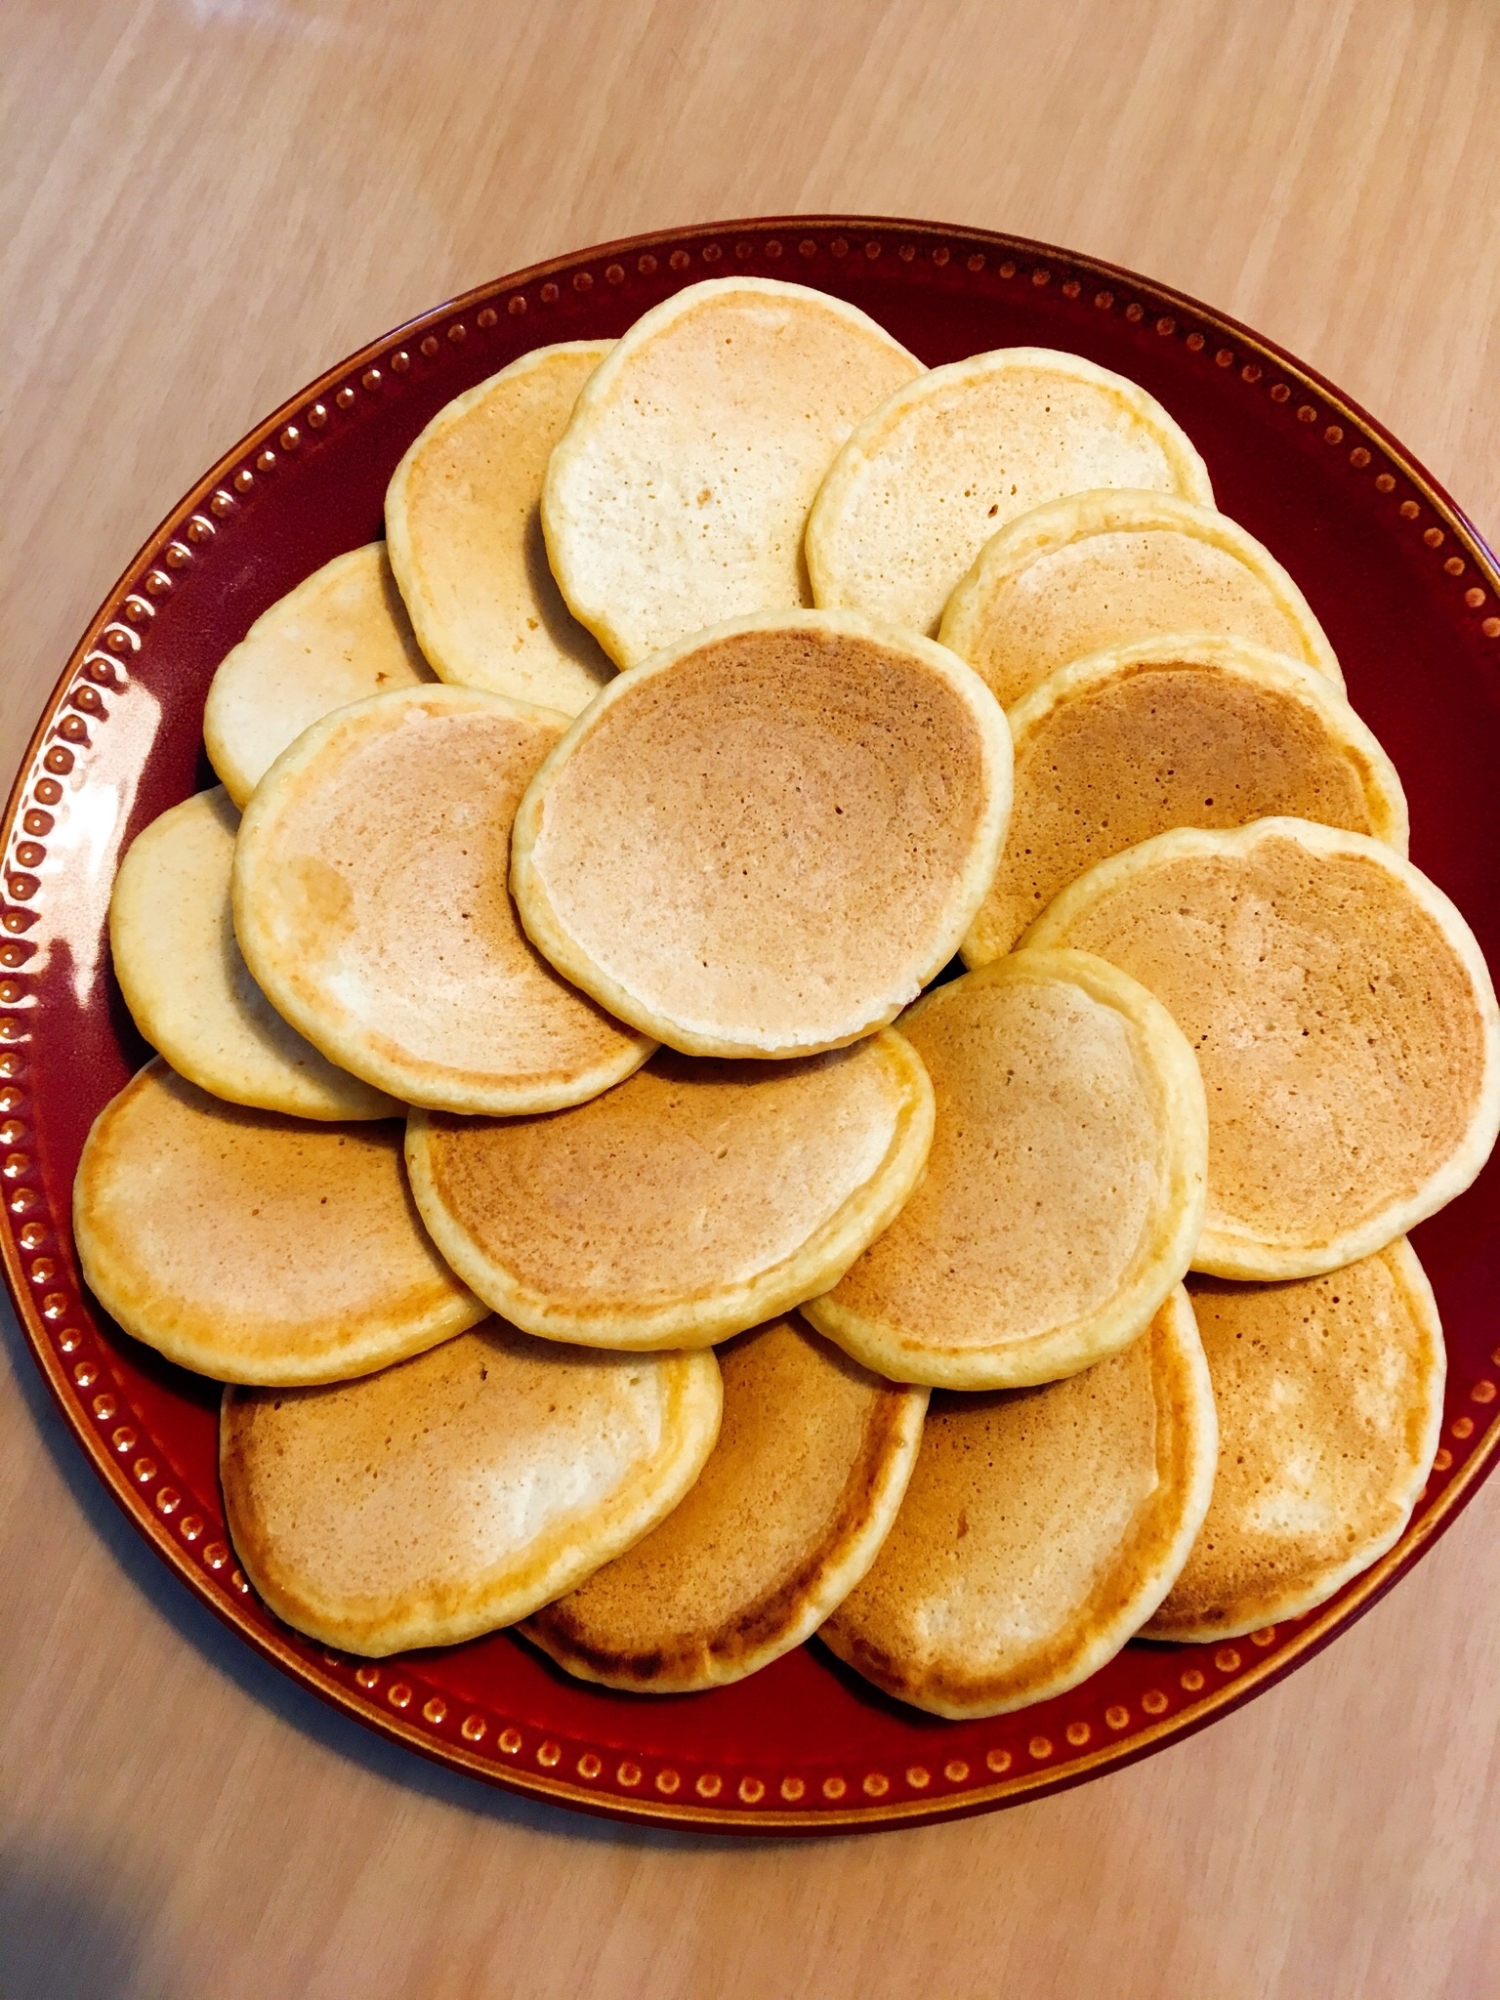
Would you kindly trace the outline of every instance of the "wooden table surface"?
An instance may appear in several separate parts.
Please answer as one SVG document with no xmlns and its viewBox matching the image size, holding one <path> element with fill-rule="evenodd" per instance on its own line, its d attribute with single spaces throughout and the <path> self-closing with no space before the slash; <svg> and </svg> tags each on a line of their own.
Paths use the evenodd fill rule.
<svg viewBox="0 0 1500 2000">
<path fill-rule="evenodd" d="M 440 0 L 5 0 L 0 48 L 1 755 L 8 771 L 82 624 L 147 530 L 222 447 L 322 366 L 420 308 L 525 261 L 649 227 L 766 212 L 851 210 L 1001 227 L 1104 256 L 1184 288 L 1285 342 L 1389 423 L 1493 536 L 1500 525 L 1500 10 L 1489 0 Z M 620 1828 L 516 1801 L 428 1767 L 331 1714 L 222 1632 L 123 1525 L 62 1429 L 8 1316 L 0 1349 L 0 1992 L 8 1999 L 483 1996 L 1206 1996 L 1206 2000 L 1484 1996 L 1500 1987 L 1500 1479 L 1391 1599 L 1292 1680 L 1183 1746 L 1070 1794 L 951 1826 L 808 1844 L 743 1844 Z"/>
</svg>

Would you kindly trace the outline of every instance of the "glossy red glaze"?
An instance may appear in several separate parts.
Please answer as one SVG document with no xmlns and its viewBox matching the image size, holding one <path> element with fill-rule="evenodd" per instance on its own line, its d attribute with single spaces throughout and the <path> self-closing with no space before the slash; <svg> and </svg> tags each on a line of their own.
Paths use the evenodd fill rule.
<svg viewBox="0 0 1500 2000">
<path fill-rule="evenodd" d="M 1218 1647 L 1133 1646 L 1071 1695 L 993 1722 L 943 1723 L 886 1701 L 812 1644 L 740 1685 L 701 1696 L 649 1699 L 581 1686 L 506 1635 L 374 1666 L 327 1653 L 277 1625 L 250 1594 L 228 1547 L 215 1471 L 217 1390 L 132 1343 L 82 1293 L 69 1228 L 71 1178 L 91 1118 L 145 1056 L 110 974 L 104 921 L 114 869 L 125 842 L 160 811 L 213 780 L 201 750 L 201 704 L 216 663 L 262 610 L 328 558 L 380 535 L 385 483 L 412 436 L 446 401 L 537 344 L 620 333 L 645 309 L 688 282 L 741 270 L 807 283 L 858 303 L 930 364 L 1003 345 L 1039 343 L 1078 351 L 1139 381 L 1166 404 L 1204 452 L 1221 506 L 1269 545 L 1304 589 L 1344 663 L 1351 698 L 1395 757 L 1412 802 L 1413 858 L 1450 893 L 1500 964 L 1500 787 L 1500 576 L 1472 527 L 1399 445 L 1323 380 L 1244 328 L 1135 276 L 1017 239 L 896 222 L 830 218 L 750 222 L 639 239 L 517 274 L 425 316 L 354 357 L 277 411 L 203 480 L 151 538 L 88 629 L 39 725 L 8 808 L 0 937 L 0 1240 L 8 1281 L 40 1368 L 100 1477 L 158 1551 L 218 1614 L 290 1674 L 369 1725 L 479 1777 L 598 1811 L 751 1833 L 872 1827 L 963 1813 L 1081 1780 L 1189 1733 L 1306 1659 L 1403 1572 L 1473 1492 L 1500 1448 L 1499 1173 L 1496 1168 L 1414 1239 L 1435 1287 L 1449 1342 L 1450 1372 L 1440 1465 L 1403 1543 L 1326 1608 L 1272 1632 Z"/>
</svg>

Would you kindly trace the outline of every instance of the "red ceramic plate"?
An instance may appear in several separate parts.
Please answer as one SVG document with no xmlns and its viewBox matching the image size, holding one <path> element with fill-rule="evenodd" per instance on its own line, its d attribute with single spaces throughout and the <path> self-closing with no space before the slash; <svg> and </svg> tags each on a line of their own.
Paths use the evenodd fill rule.
<svg viewBox="0 0 1500 2000">
<path fill-rule="evenodd" d="M 213 777 L 201 751 L 201 707 L 214 666 L 258 614 L 320 564 L 381 534 L 384 486 L 407 444 L 442 404 L 537 344 L 613 335 L 683 284 L 739 270 L 797 280 L 858 303 L 931 365 L 1010 343 L 1073 349 L 1144 384 L 1182 422 L 1206 457 L 1220 505 L 1272 548 L 1302 586 L 1344 662 L 1351 698 L 1394 756 L 1411 797 L 1414 859 L 1453 897 L 1499 965 L 1500 573 L 1472 526 L 1399 444 L 1324 381 L 1257 336 L 1186 298 L 1087 259 L 993 234 L 847 217 L 761 221 L 642 238 L 525 271 L 445 306 L 365 349 L 285 405 L 205 476 L 148 542 L 89 626 L 42 717 L 8 806 L 0 921 L 0 1160 L 5 1274 L 39 1366 L 98 1477 L 182 1580 L 254 1647 L 335 1706 L 428 1756 L 516 1790 L 618 1816 L 753 1833 L 875 1828 L 968 1813 L 1076 1782 L 1179 1739 L 1267 1686 L 1341 1631 L 1421 1555 L 1477 1488 L 1500 1447 L 1500 1168 L 1416 1234 L 1447 1328 L 1450 1367 L 1443 1439 L 1430 1485 L 1400 1546 L 1317 1613 L 1216 1648 L 1133 1645 L 1075 1692 L 1008 1718 L 949 1724 L 887 1702 L 813 1643 L 739 1685 L 687 1698 L 632 1697 L 572 1682 L 507 1634 L 369 1666 L 305 1642 L 266 1613 L 234 1565 L 216 1477 L 217 1390 L 129 1341 L 82 1290 L 69 1228 L 71 1178 L 91 1118 L 146 1056 L 111 977 L 105 933 L 117 856 L 138 828 Z"/>
</svg>

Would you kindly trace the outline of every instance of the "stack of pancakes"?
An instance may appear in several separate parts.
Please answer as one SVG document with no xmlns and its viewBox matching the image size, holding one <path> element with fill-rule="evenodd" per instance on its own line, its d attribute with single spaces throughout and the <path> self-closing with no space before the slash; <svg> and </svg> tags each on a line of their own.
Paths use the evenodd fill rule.
<svg viewBox="0 0 1500 2000">
<path fill-rule="evenodd" d="M 127 1332 L 224 1384 L 220 1470 L 235 1549 L 268 1606 L 304 1634 L 370 1656 L 515 1626 L 573 1675 L 647 1693 L 702 1689 L 745 1676 L 813 1635 L 890 1695 L 948 1717 L 1008 1711 L 1076 1685 L 1139 1632 L 1181 1640 L 1234 1635 L 1309 1610 L 1401 1535 L 1434 1456 L 1445 1369 L 1437 1309 L 1404 1233 L 1474 1179 L 1500 1128 L 1500 1014 L 1463 917 L 1406 859 L 1407 807 L 1392 763 L 1347 702 L 1339 661 L 1292 577 L 1214 505 L 1207 467 L 1167 410 L 1133 384 L 1070 354 L 1012 348 L 929 371 L 862 312 L 805 287 L 738 278 L 687 288 L 612 342 L 541 348 L 449 405 L 412 443 L 387 493 L 388 542 L 341 556 L 264 614 L 215 675 L 203 727 L 222 785 L 166 812 L 128 850 L 110 908 L 115 971 L 154 1058 L 97 1117 L 77 1173 L 75 1235 L 90 1286 Z"/>
</svg>

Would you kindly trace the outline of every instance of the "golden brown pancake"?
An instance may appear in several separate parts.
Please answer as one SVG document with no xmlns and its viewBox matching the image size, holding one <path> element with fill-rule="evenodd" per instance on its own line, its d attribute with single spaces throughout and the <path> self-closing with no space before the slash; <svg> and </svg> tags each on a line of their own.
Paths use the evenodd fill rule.
<svg viewBox="0 0 1500 2000">
<path fill-rule="evenodd" d="M 192 797 L 155 819 L 131 844 L 117 875 L 109 907 L 113 967 L 136 1025 L 178 1072 L 202 1088 L 229 1101 L 318 1120 L 400 1116 L 405 1106 L 331 1063 L 276 1013 L 248 972 L 234 936 L 229 890 L 239 816 L 222 787 Z"/>
<path fill-rule="evenodd" d="M 1140 979 L 1172 1013 L 1199 1057 L 1209 1104 L 1209 1210 L 1193 1266 L 1220 1276 L 1249 1279 L 1311 1276 L 1371 1254 L 1468 1187 L 1490 1153 L 1500 1121 L 1500 1027 L 1491 980 L 1472 932 L 1444 894 L 1393 850 L 1363 835 L 1274 817 L 1228 832 L 1177 829 L 1102 862 L 1062 893 L 1024 937 L 1025 944 L 1093 951 Z"/>
<path fill-rule="evenodd" d="M 792 1316 L 745 1333 L 718 1351 L 725 1400 L 719 1439 L 694 1487 L 671 1515 L 645 1539 L 529 1620 L 525 1634 L 568 1671 L 585 1680 L 651 1693 L 683 1693 L 739 1680 L 803 1642 L 866 1573 L 897 1514 L 920 1444 L 927 1391 L 894 1386 L 858 1367 Z"/>
<path fill-rule="evenodd" d="M 623 1084 L 581 1107 L 534 1119 L 478 1120 L 414 1112 L 408 1126 L 407 1159 L 414 1194 L 426 1225 L 453 1268 L 496 1310 L 534 1335 L 597 1346 L 641 1350 L 708 1345 L 826 1290 L 895 1216 L 922 1172 L 932 1133 L 932 1092 L 920 1060 L 892 1029 L 852 1047 L 789 1063 L 744 1065 L 661 1052 Z"/>
<path fill-rule="evenodd" d="M 1032 689 L 1009 713 L 1015 752 L 1015 790 L 1007 845 L 988 894 L 964 944 L 965 962 L 979 965 L 1007 950 L 1061 890 L 1098 861 L 1175 826 L 1229 827 L 1271 815 L 1294 816 L 1373 835 L 1405 854 L 1408 830 L 1406 801 L 1394 767 L 1373 735 L 1324 676 L 1297 662 L 1236 639 L 1202 633 L 1160 636 L 1075 661 Z"/>
<path fill-rule="evenodd" d="M 1054 499 L 1016 518 L 986 543 L 946 604 L 939 639 L 975 666 L 1007 709 L 1059 668 L 1096 652 L 1167 633 L 1206 631 L 1235 636 L 1302 661 L 1342 687 L 1343 679 L 1336 656 L 1299 588 L 1266 549 L 1226 516 L 1173 493 L 1104 489 Z"/>
<path fill-rule="evenodd" d="M 207 754 L 236 806 L 243 808 L 263 773 L 303 730 L 332 710 L 365 697 L 431 681 L 432 673 L 418 646 L 388 563 L 385 544 L 376 542 L 333 559 L 263 613 L 217 668 L 203 714 Z"/>
<path fill-rule="evenodd" d="M 261 783 L 241 825 L 233 878 L 234 925 L 247 965 L 278 1011 L 332 1061 L 406 1102 L 462 1112 L 533 1113 L 582 1101 L 625 1077 L 644 1060 L 651 1046 L 557 977 L 526 941 L 507 890 L 510 820 L 530 777 L 566 728 L 566 718 L 482 691 L 438 686 L 354 704 L 307 731 Z"/>
<path fill-rule="evenodd" d="M 922 1445 L 898 1518 L 868 1574 L 821 1629 L 834 1653 L 891 1696 L 954 1719 L 1010 1712 L 1062 1693 L 1102 1667 L 1151 1616 L 1179 1572 L 1209 1503 L 1217 1445 L 1213 1397 L 1188 1298 L 1179 1286 L 1160 1310 L 1146 1336 L 1082 1373 L 1038 1388 L 969 1395 L 935 1392 L 929 1407 Z"/>
<path fill-rule="evenodd" d="M 1147 1628 L 1151 1636 L 1197 1642 L 1234 1637 L 1304 1614 L 1368 1567 L 1398 1541 L 1425 1486 L 1439 1441 L 1445 1376 L 1443 1339 L 1431 1287 L 1405 1238 L 1379 1253 L 1328 1275 L 1280 1284 L 1245 1286 L 1199 1277 L 1189 1284 L 1219 1411 L 1221 1447 L 1213 1498 L 1186 1564 Z"/>
<path fill-rule="evenodd" d="M 423 650 L 444 681 L 493 690 L 573 716 L 585 707 L 615 670 L 590 633 L 569 614 L 548 567 L 538 501 L 549 455 L 566 428 L 579 391 L 614 343 L 594 340 L 538 348 L 446 405 L 415 439 L 391 480 L 386 499 L 386 523 L 392 567 Z"/>
<path fill-rule="evenodd" d="M 1188 1268 L 1203 1221 L 1208 1118 L 1194 1055 L 1166 1010 L 1139 985 L 1099 959 L 1075 952 L 1021 952 L 933 990 L 901 1019 L 930 1074 L 938 1108 L 927 1172 L 900 1213 L 828 1293 L 803 1305 L 804 1314 L 859 1361 L 894 1379 L 970 1391 L 1038 1383 L 1076 1372 L 1138 1338 Z"/>
<path fill-rule="evenodd" d="M 277 1393 L 226 1391 L 221 1421 L 220 1466 L 229 1529 L 244 1569 L 271 1609 L 290 1625 L 326 1643 L 375 1658 L 414 1646 L 449 1645 L 516 1621 L 617 1555 L 661 1521 L 688 1491 L 714 1444 L 722 1397 L 713 1354 L 614 1357 L 544 1345 L 493 1319 L 443 1348 L 348 1385 Z"/>
<path fill-rule="evenodd" d="M 541 508 L 548 553 L 565 600 L 618 664 L 625 667 L 725 619 L 808 604 L 801 545 L 806 514 L 830 460 L 856 423 L 896 387 L 921 372 L 921 364 L 856 307 L 818 291 L 767 279 L 739 277 L 691 285 L 640 318 L 588 380 L 547 471 Z"/>
<path fill-rule="evenodd" d="M 553 965 L 620 1018 L 686 1054 L 782 1057 L 843 1045 L 890 1021 L 944 965 L 978 907 L 995 865 L 1009 805 L 1010 747 L 1002 713 L 979 678 L 943 649 L 848 614 L 804 613 L 730 622 L 616 679 L 537 772 L 515 819 L 511 884 L 528 934 Z"/>
<path fill-rule="evenodd" d="M 1137 385 L 1076 355 L 1040 348 L 1010 348 L 938 367 L 899 387 L 858 425 L 828 469 L 808 518 L 804 549 L 815 604 L 854 609 L 911 631 L 935 635 L 948 600 L 987 541 L 1013 518 L 1060 496 L 1109 487 L 1165 491 L 1209 506 L 1212 494 L 1203 460 L 1164 408 Z"/>
<path fill-rule="evenodd" d="M 475 1323 L 486 1311 L 446 1268 L 421 1226 L 402 1171 L 401 1127 L 393 1121 L 351 1124 L 313 1123 L 223 1103 L 176 1075 L 157 1057 L 103 1108 L 85 1144 L 74 1184 L 74 1232 L 83 1273 L 96 1297 L 125 1330 L 187 1368 L 227 1381 L 269 1384 L 324 1383 L 361 1375 L 441 1343 Z"/>
</svg>

